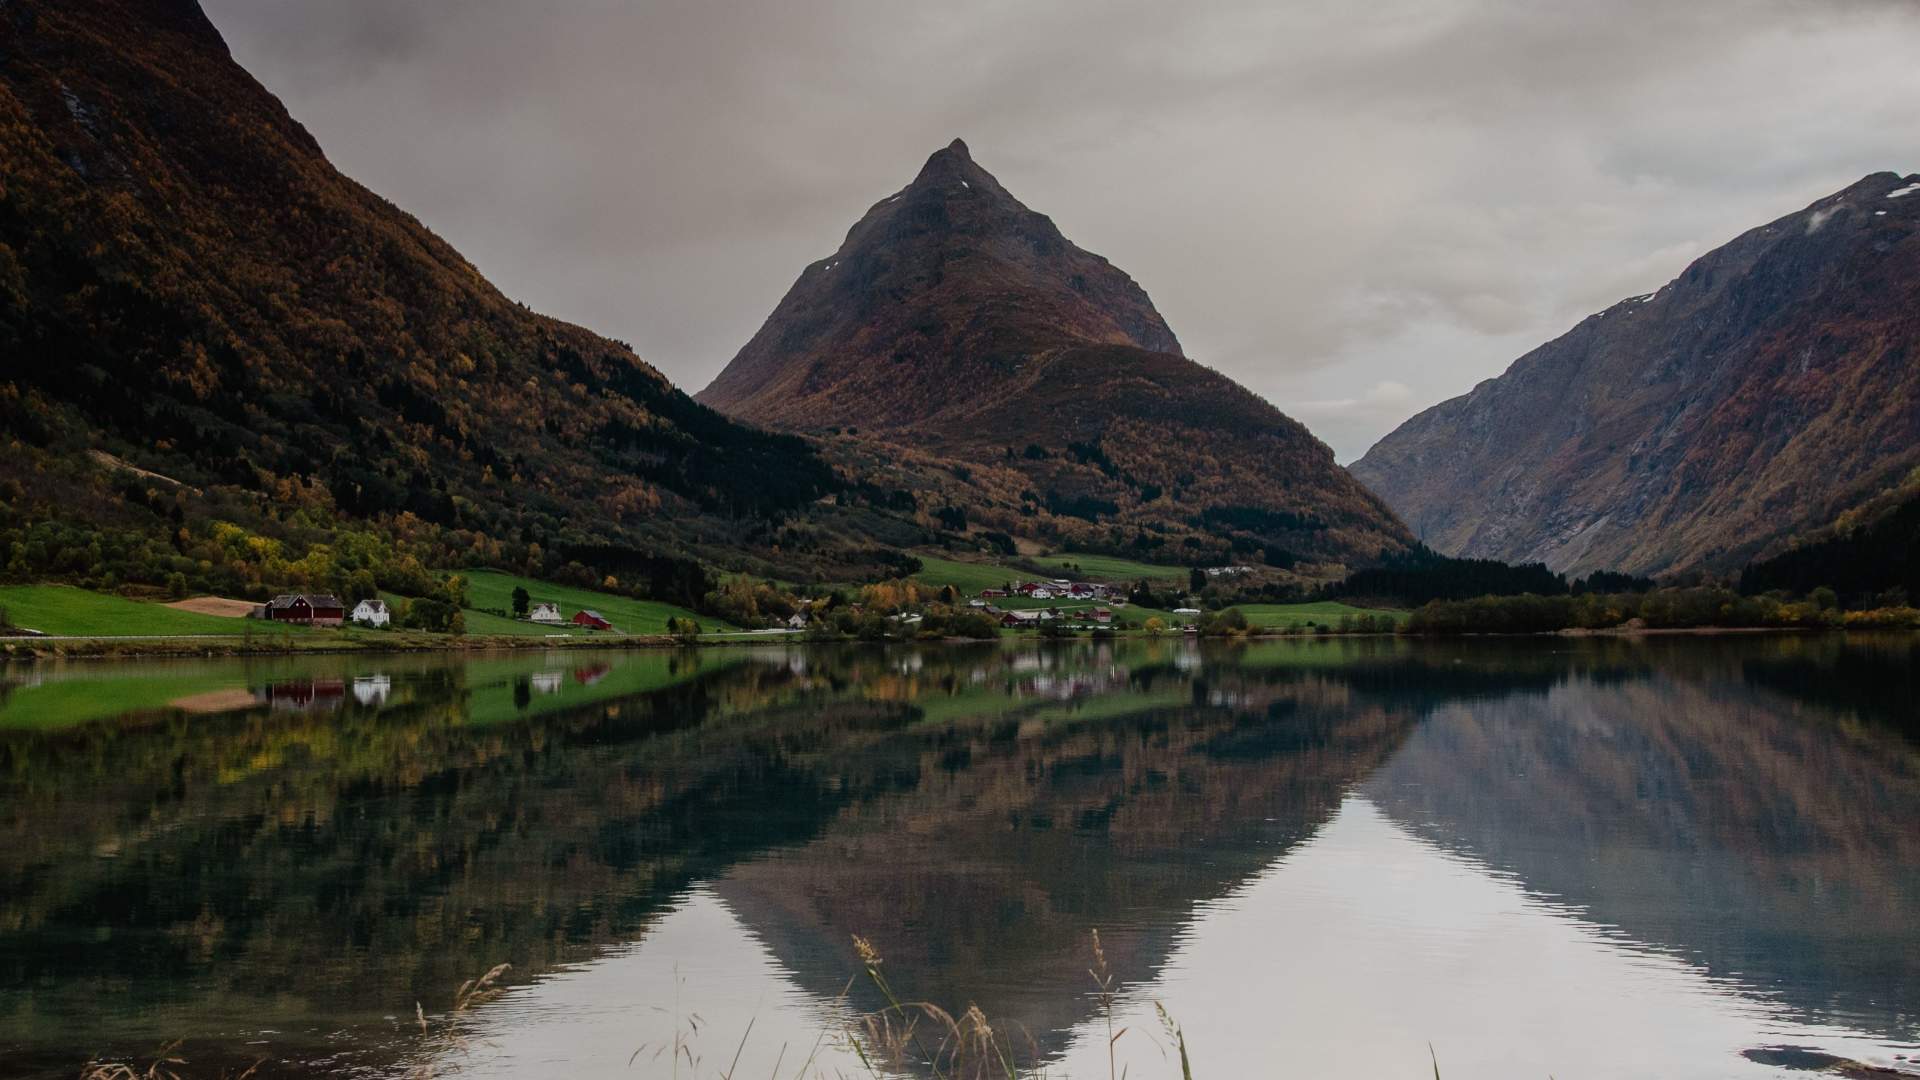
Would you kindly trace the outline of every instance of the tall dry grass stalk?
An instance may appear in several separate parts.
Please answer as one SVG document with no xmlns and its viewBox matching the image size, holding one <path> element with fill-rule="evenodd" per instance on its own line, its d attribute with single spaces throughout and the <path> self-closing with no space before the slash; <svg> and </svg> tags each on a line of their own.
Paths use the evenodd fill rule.
<svg viewBox="0 0 1920 1080">
<path fill-rule="evenodd" d="M 81 1080 L 186 1080 L 180 1070 L 188 1065 L 188 1060 L 180 1053 L 185 1041 L 177 1040 L 160 1047 L 143 1065 L 139 1062 L 111 1062 L 95 1060 L 83 1067 L 79 1075 Z M 222 1080 L 246 1080 L 254 1076 L 266 1059 L 262 1058 L 240 1072 L 224 1069 L 217 1075 Z"/>
<path fill-rule="evenodd" d="M 424 1043 L 420 1063 L 407 1073 L 408 1080 L 430 1080 L 435 1074 L 438 1063 L 449 1057 L 466 1054 L 471 1047 L 462 1029 L 462 1020 L 474 1009 L 499 996 L 504 990 L 498 982 L 511 968 L 511 964 L 503 963 L 494 967 L 480 977 L 463 982 L 455 991 L 452 1009 L 440 1019 L 437 1029 L 430 1021 L 421 1004 L 416 1002 L 416 1020 Z"/>
</svg>

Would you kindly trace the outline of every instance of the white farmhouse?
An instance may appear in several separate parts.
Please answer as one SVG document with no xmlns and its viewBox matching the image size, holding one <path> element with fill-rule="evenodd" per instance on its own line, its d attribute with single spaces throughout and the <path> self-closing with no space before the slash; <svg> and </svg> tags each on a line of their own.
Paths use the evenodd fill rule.
<svg viewBox="0 0 1920 1080">
<path fill-rule="evenodd" d="M 376 627 L 384 627 L 390 625 L 390 611 L 382 599 L 363 599 L 353 609 L 350 616 L 351 621 L 359 624 Z"/>
<path fill-rule="evenodd" d="M 557 603 L 553 602 L 543 602 L 532 605 L 528 617 L 531 622 L 549 625 L 560 625 L 566 622 Z"/>
</svg>

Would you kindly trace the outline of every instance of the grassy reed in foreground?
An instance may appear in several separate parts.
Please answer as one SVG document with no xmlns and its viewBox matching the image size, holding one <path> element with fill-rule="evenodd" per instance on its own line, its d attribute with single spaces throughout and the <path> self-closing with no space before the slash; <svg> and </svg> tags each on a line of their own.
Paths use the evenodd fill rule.
<svg viewBox="0 0 1920 1080">
<path fill-rule="evenodd" d="M 1026 1067 L 1019 1063 L 1021 1044 L 971 1004 L 958 1015 L 933 1003 L 901 1000 L 883 972 L 884 960 L 867 938 L 852 938 L 865 976 L 887 1004 L 877 1010 L 856 1016 L 839 1029 L 821 1030 L 807 1056 L 786 1073 L 784 1045 L 769 1080 L 824 1080 L 827 1074 L 819 1056 L 829 1047 L 859 1062 L 869 1080 L 923 1076 L 933 1080 L 1044 1080 L 1048 1076 L 1032 1037 L 1025 1037 Z M 428 1080 L 444 1071 L 457 1074 L 472 1046 L 465 1032 L 472 1011 L 503 993 L 500 981 L 511 966 L 503 963 L 456 989 L 451 1009 L 431 1018 L 417 1002 L 414 1013 L 420 1039 L 405 1080 Z M 697 1012 L 680 1012 L 676 1002 L 674 1036 L 661 1044 L 643 1044 L 627 1059 L 626 1067 L 647 1066 L 643 1075 L 734 1080 L 740 1060 L 755 1026 L 750 1019 L 724 1069 L 709 1070 L 695 1046 L 705 1024 Z M 264 1058 L 241 1070 L 191 1071 L 177 1041 L 141 1061 L 93 1061 L 80 1070 L 79 1080 L 251 1080 L 266 1062 Z M 1129 1073 L 1120 1067 L 1115 1048 L 1131 1029 L 1115 1029 L 1116 982 L 1097 931 L 1090 932 L 1090 977 L 1106 1035 L 1108 1080 L 1127 1080 Z M 1162 1003 L 1153 1003 L 1159 1034 L 1140 1033 L 1157 1044 L 1181 1080 L 1193 1080 L 1194 1073 L 1183 1030 Z M 1429 1046 L 1434 1080 L 1442 1080 L 1437 1058 Z M 837 1000 L 844 1005 L 855 983 L 850 981 Z"/>
</svg>

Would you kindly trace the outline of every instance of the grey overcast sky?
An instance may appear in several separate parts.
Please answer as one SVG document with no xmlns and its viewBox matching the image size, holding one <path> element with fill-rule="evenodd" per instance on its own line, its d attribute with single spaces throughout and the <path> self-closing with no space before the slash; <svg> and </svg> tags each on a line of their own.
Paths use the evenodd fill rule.
<svg viewBox="0 0 1920 1080">
<path fill-rule="evenodd" d="M 1195 358 L 1234 377 L 1307 423 L 1347 461 L 1417 409 L 1463 392 L 1592 311 L 1663 284 L 1699 253 L 1877 170 L 1920 170 L 1920 0 L 1226 0 L 1222 2 L 1019 0 L 931 4 L 870 0 L 204 0 L 238 57 L 315 133 L 338 166 L 438 230 L 514 299 L 626 341 L 689 391 L 703 387 L 751 335 L 807 262 L 830 253 L 865 208 L 911 179 L 925 156 L 959 135 L 1015 195 L 1136 277 Z"/>
</svg>

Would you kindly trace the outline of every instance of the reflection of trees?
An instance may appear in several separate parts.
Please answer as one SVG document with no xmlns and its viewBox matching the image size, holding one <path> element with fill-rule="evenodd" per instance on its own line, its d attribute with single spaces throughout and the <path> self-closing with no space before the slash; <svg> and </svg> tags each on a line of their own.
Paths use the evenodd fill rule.
<svg viewBox="0 0 1920 1080">
<path fill-rule="evenodd" d="M 1418 717 L 1413 710 L 1383 709 L 1358 699 L 1338 675 L 1210 670 L 1205 681 L 1148 665 L 1127 692 L 1143 700 L 1140 710 L 1083 722 L 1066 712 L 1039 723 L 1007 722 L 997 715 L 887 747 L 914 783 L 888 798 L 849 805 L 826 833 L 813 843 L 736 866 L 716 889 L 813 992 L 831 997 L 857 969 L 849 935 L 870 935 L 885 955 L 887 975 L 900 994 L 958 1009 L 977 1002 L 1003 1029 L 1028 1031 L 1043 1054 L 1091 1011 L 1087 930 L 1098 927 L 1121 983 L 1146 981 L 1163 962 L 1188 911 L 1230 892 L 1323 825 L 1350 786 L 1389 756 Z M 1183 680 L 1174 704 L 1155 704 L 1154 690 L 1177 676 Z"/>
<path fill-rule="evenodd" d="M 127 728 L 109 725 L 0 739 L 0 986 L 0 1042 L 28 1038 L 62 1015 L 87 1024 L 112 995 L 160 1006 L 137 1039 L 238 1023 L 295 1022 L 306 1016 L 370 1019 L 444 996 L 462 979 L 503 959 L 531 971 L 638 934 L 662 898 L 746 852 L 809 835 L 853 792 L 795 765 L 762 733 L 706 724 L 718 698 L 748 691 L 699 681 L 521 723 L 473 724 L 474 695 L 457 666 L 402 677 L 388 709 L 319 714 L 262 710 L 222 717 L 168 717 Z"/>
<path fill-rule="evenodd" d="M 1910 1003 L 1920 999 L 1920 969 L 1909 947 L 1920 902 L 1920 755 L 1894 732 L 1866 723 L 1854 704 L 1880 702 L 1884 690 L 1807 677 L 1808 670 L 1849 671 L 1860 681 L 1875 668 L 1873 656 L 1848 655 L 1837 639 L 1769 642 L 1757 649 L 1694 651 L 1678 673 L 1663 667 L 1627 683 L 1571 680 L 1543 698 L 1502 700 L 1445 708 L 1409 741 L 1404 751 L 1365 785 L 1365 793 L 1407 827 L 1517 875 L 1530 889 L 1558 897 L 1640 942 L 1676 950 L 1711 971 L 1817 1017 L 1836 1016 L 1871 1030 L 1912 1035 Z M 1786 685 L 1802 695 L 1797 701 L 1762 687 Z"/>
<path fill-rule="evenodd" d="M 1760 911 L 1749 938 L 1795 933 L 1807 949 L 1849 949 L 1847 934 L 1879 933 L 1884 965 L 1898 965 L 1896 916 L 1917 909 L 1903 867 L 1916 867 L 1910 761 L 1853 716 L 1743 688 L 1794 669 L 1751 665 L 1856 662 L 1782 643 L 1443 643 L 1339 639 L 1215 648 L 1179 641 L 927 649 L 852 648 L 626 654 L 605 670 L 539 657 L 398 661 L 374 673 L 333 657 L 248 670 L 245 682 L 385 677 L 383 690 L 325 715 L 264 709 L 208 717 L 141 705 L 137 721 L 0 733 L 0 1016 L 0 1043 L 107 1029 L 138 1042 L 201 1031 L 373 1024 L 504 960 L 523 978 L 642 934 L 662 904 L 692 880 L 721 877 L 720 892 L 811 989 L 831 997 L 855 969 L 848 934 L 873 935 L 903 993 L 984 1008 L 1032 1030 L 1044 1046 L 1085 1014 L 1085 930 L 1098 925 L 1123 983 L 1149 978 L 1193 906 L 1226 894 L 1321 825 L 1347 790 L 1392 758 L 1392 776 L 1420 774 L 1439 818 L 1492 861 L 1534 867 L 1544 888 L 1611 896 L 1570 866 L 1588 836 L 1657 886 L 1688 850 L 1730 861 L 1716 904 Z M 1758 946 L 1651 921 L 1689 897 L 1667 893 L 1616 919 L 1648 941 L 1720 948 L 1746 971 Z M 1778 979 L 1827 988 L 1838 966 L 1776 966 Z M 1817 875 L 1855 899 L 1778 900 Z M 1542 762 L 1528 787 L 1511 786 L 1513 756 Z M 1630 824 L 1648 782 L 1653 821 Z M 1437 708 L 1450 722 L 1408 736 Z M 1828 918 L 1832 935 L 1792 926 Z M 1565 732 L 1534 722 L 1566 712 Z"/>
</svg>

